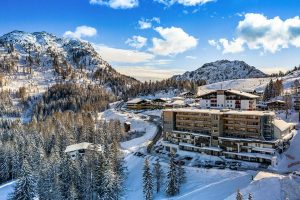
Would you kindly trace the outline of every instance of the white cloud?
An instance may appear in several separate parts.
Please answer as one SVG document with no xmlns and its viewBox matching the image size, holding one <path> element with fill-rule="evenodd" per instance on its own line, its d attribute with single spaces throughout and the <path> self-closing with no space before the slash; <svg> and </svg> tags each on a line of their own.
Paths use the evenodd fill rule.
<svg viewBox="0 0 300 200">
<path fill-rule="evenodd" d="M 102 56 L 104 60 L 106 60 L 110 62 L 127 63 L 142 63 L 151 61 L 155 56 L 152 54 L 144 52 L 132 50 L 115 48 L 106 46 L 104 45 L 94 45 L 95 50 Z"/>
<path fill-rule="evenodd" d="M 162 3 L 168 6 L 170 6 L 176 3 L 179 4 L 186 6 L 194 6 L 201 5 L 205 4 L 209 2 L 213 2 L 217 0 L 156 0 L 157 2 Z"/>
<path fill-rule="evenodd" d="M 223 47 L 224 48 L 223 53 L 236 53 L 244 51 L 244 46 L 243 48 L 244 41 L 239 38 L 235 39 L 232 40 L 234 41 L 229 41 L 226 39 L 223 38 L 219 40 L 220 43 Z"/>
<path fill-rule="evenodd" d="M 134 48 L 137 48 L 138 49 L 143 47 L 146 46 L 147 42 L 147 38 L 140 36 L 133 36 L 132 38 L 128 38 L 125 43 Z"/>
<path fill-rule="evenodd" d="M 267 52 L 275 53 L 280 50 L 284 48 L 288 48 L 292 46 L 299 48 L 300 46 L 300 21 L 299 16 L 283 20 L 279 17 L 269 18 L 261 14 L 249 13 L 245 15 L 244 19 L 240 21 L 236 29 L 237 38 L 230 41 L 226 39 L 221 39 L 216 43 L 223 48 L 223 53 L 234 53 L 243 51 L 245 49 L 244 46 L 246 46 L 250 49 L 258 49 Z M 216 45 L 210 44 L 216 46 Z"/>
<path fill-rule="evenodd" d="M 158 24 L 160 24 L 160 18 L 156 17 L 151 18 L 153 19 L 143 19 L 143 18 L 138 21 L 139 27 L 141 29 L 147 29 L 152 28 L 152 23 L 155 22 Z"/>
<path fill-rule="evenodd" d="M 161 35 L 162 39 L 156 38 L 151 39 L 153 43 L 153 47 L 149 49 L 149 51 L 157 55 L 161 55 L 165 56 L 170 55 L 175 55 L 181 53 L 182 53 L 197 46 L 198 41 L 197 40 L 197 39 L 190 35 L 186 33 L 183 29 L 175 27 L 166 28 L 160 27 L 158 27 L 154 29 L 156 31 Z"/>
<path fill-rule="evenodd" d="M 139 1 L 137 0 L 90 0 L 90 3 L 93 4 L 104 5 L 110 7 L 114 9 L 128 9 L 136 7 L 139 5 Z"/>
<path fill-rule="evenodd" d="M 97 30 L 95 28 L 86 26 L 78 26 L 74 32 L 71 31 L 67 31 L 64 33 L 64 37 L 67 37 L 81 39 L 83 37 L 91 37 L 96 35 L 97 34 Z"/>
<path fill-rule="evenodd" d="M 195 56 L 185 56 L 186 59 L 194 60 L 198 58 Z"/>
<path fill-rule="evenodd" d="M 163 69 L 151 66 L 118 66 L 117 65 L 116 70 L 123 74 L 134 77 L 141 81 L 147 81 L 151 80 L 153 81 L 166 79 L 172 77 L 173 75 L 180 74 L 184 73 L 185 71 L 181 69 Z"/>
</svg>

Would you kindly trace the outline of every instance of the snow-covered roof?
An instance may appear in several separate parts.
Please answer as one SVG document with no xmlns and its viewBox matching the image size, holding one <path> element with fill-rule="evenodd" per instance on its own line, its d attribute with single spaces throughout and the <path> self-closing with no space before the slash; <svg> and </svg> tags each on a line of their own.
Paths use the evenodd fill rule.
<svg viewBox="0 0 300 200">
<path fill-rule="evenodd" d="M 85 142 L 81 142 L 83 143 L 79 143 L 67 146 L 65 152 L 66 153 L 80 150 L 84 149 L 88 149 L 92 148 L 93 144 L 91 143 Z"/>
<path fill-rule="evenodd" d="M 148 100 L 140 98 L 137 98 L 127 101 L 127 103 L 132 104 L 140 103 L 141 102 L 148 101 Z"/>
<path fill-rule="evenodd" d="M 181 97 L 177 96 L 172 98 L 173 102 L 175 100 L 184 100 L 184 97 Z"/>
<path fill-rule="evenodd" d="M 185 105 L 185 102 L 182 100 L 176 100 L 171 103 L 168 104 L 172 105 Z"/>
<path fill-rule="evenodd" d="M 172 109 L 167 109 L 164 111 L 182 112 L 186 112 L 203 113 L 220 114 L 228 114 L 243 115 L 247 115 L 264 116 L 275 116 L 275 113 L 271 111 L 255 111 L 237 110 L 233 110 L 225 109 L 221 110 L 213 109 L 204 109 L 186 108 L 176 108 Z"/>
<path fill-rule="evenodd" d="M 267 102 L 267 104 L 274 103 L 281 103 L 285 104 L 285 101 L 279 100 L 275 100 Z"/>
<path fill-rule="evenodd" d="M 280 131 L 284 131 L 288 129 L 290 129 L 293 124 L 285 122 L 284 120 L 280 119 L 274 119 L 274 123 L 273 121 L 274 126 L 278 128 Z"/>
<path fill-rule="evenodd" d="M 244 96 L 250 98 L 259 98 L 259 96 L 249 93 L 237 90 L 229 89 L 230 90 L 225 90 L 228 92 L 239 95 Z"/>
<path fill-rule="evenodd" d="M 189 91 L 185 91 L 187 92 L 183 92 L 178 95 L 181 96 L 182 96 L 190 94 L 190 95 L 194 95 L 195 94 Z"/>
<path fill-rule="evenodd" d="M 234 94 L 250 98 L 259 98 L 259 96 L 249 93 L 237 90 L 229 89 L 227 90 L 222 90 L 233 94 Z M 207 91 L 207 93 L 203 93 L 198 96 L 198 98 L 205 95 L 213 93 L 215 93 L 219 90 L 209 90 L 211 91 Z"/>
</svg>

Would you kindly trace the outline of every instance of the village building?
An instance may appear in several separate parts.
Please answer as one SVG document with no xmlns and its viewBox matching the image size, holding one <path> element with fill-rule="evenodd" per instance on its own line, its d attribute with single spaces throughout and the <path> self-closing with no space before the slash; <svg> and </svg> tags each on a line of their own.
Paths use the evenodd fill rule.
<svg viewBox="0 0 300 200">
<path fill-rule="evenodd" d="M 188 98 L 195 98 L 195 93 L 188 91 L 184 92 L 183 92 L 178 95 L 179 97 Z"/>
<path fill-rule="evenodd" d="M 193 152 L 204 153 L 216 156 L 224 156 L 225 158 L 242 160 L 270 164 L 276 163 L 276 151 L 284 146 L 286 135 L 290 134 L 292 127 L 283 121 L 279 123 L 275 121 L 275 113 L 267 111 L 246 111 L 223 109 L 225 110 L 195 109 L 184 108 L 186 109 L 168 109 L 163 112 L 163 134 L 164 138 L 163 143 L 165 150 L 175 153 L 180 152 Z M 282 128 L 283 125 L 288 128 Z"/>
<path fill-rule="evenodd" d="M 67 146 L 65 151 L 64 152 L 68 154 L 73 160 L 77 159 L 82 156 L 84 156 L 87 152 L 92 151 L 101 151 L 101 146 L 86 142 L 81 142 L 83 143 L 79 143 Z"/>
<path fill-rule="evenodd" d="M 294 98 L 294 108 L 296 111 L 300 111 L 300 95 L 296 95 Z"/>
<path fill-rule="evenodd" d="M 280 110 L 285 110 L 286 108 L 286 102 L 281 100 L 272 100 L 274 101 L 270 101 L 266 103 L 267 105 L 268 110 L 277 110 L 275 111 Z"/>
<path fill-rule="evenodd" d="M 230 89 L 228 90 L 216 90 L 212 91 L 202 94 L 197 97 L 199 100 L 200 108 L 209 109 L 209 108 L 218 109 L 229 108 L 227 109 L 248 110 L 255 110 L 256 108 L 256 101 L 259 97 L 259 96 L 252 94 L 236 90 L 232 90 Z"/>
<path fill-rule="evenodd" d="M 126 104 L 128 109 L 135 110 L 151 109 L 152 108 L 151 101 L 146 99 L 138 98 L 134 98 L 136 99 L 129 100 Z"/>
</svg>

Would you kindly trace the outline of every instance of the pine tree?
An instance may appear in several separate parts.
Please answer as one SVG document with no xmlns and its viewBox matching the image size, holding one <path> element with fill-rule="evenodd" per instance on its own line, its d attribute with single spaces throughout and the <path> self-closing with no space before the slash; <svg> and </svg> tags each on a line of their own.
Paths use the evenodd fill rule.
<svg viewBox="0 0 300 200">
<path fill-rule="evenodd" d="M 238 188 L 236 196 L 236 200 L 243 200 L 243 196 L 239 189 Z"/>
<path fill-rule="evenodd" d="M 252 194 L 250 193 L 249 192 L 248 199 L 249 200 L 253 200 Z"/>
<path fill-rule="evenodd" d="M 72 165 L 73 165 L 69 157 L 68 156 L 64 156 L 61 161 L 58 172 L 59 172 L 58 176 L 59 180 L 59 187 L 61 195 L 64 199 L 67 199 L 71 194 L 71 183 L 73 179 L 74 170 L 72 169 Z"/>
<path fill-rule="evenodd" d="M 178 164 L 177 167 L 177 173 L 178 181 L 179 185 L 183 184 L 186 180 L 186 176 L 185 175 L 186 173 L 184 167 L 180 164 Z"/>
<path fill-rule="evenodd" d="M 144 198 L 147 200 L 152 200 L 153 198 L 153 178 L 151 172 L 150 165 L 148 159 L 146 159 L 144 163 L 143 172 L 143 190 Z"/>
<path fill-rule="evenodd" d="M 16 185 L 13 192 L 10 197 L 11 200 L 32 200 L 36 196 L 35 185 L 36 187 L 35 179 L 33 178 L 31 169 L 27 161 L 28 160 L 24 160 L 20 175 L 16 183 Z"/>
<path fill-rule="evenodd" d="M 154 165 L 153 174 L 155 181 L 156 188 L 156 192 L 159 193 L 161 188 L 161 186 L 163 182 L 164 177 L 164 173 L 161 167 L 159 160 L 157 159 L 155 164 Z"/>
<path fill-rule="evenodd" d="M 179 186 L 178 182 L 177 173 L 174 155 L 171 155 L 171 158 L 169 164 L 169 170 L 167 174 L 167 183 L 166 192 L 168 196 L 173 196 L 177 194 L 178 194 L 179 190 Z"/>
</svg>

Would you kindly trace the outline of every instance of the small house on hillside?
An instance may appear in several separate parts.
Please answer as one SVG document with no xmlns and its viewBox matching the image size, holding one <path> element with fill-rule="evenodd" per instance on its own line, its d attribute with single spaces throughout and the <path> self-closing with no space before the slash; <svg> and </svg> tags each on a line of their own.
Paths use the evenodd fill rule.
<svg viewBox="0 0 300 200">
<path fill-rule="evenodd" d="M 269 110 L 284 110 L 286 107 L 286 102 L 281 100 L 273 100 L 275 101 L 271 101 L 267 102 L 268 111 Z"/>
<path fill-rule="evenodd" d="M 163 108 L 165 104 L 167 101 L 165 99 L 161 98 L 155 98 L 157 99 L 153 99 L 151 102 L 154 107 L 158 109 L 161 108 Z"/>
<path fill-rule="evenodd" d="M 292 132 L 290 131 L 293 130 L 295 127 L 296 126 L 292 123 L 288 123 L 281 119 L 274 119 L 274 123 L 273 121 L 274 127 L 274 134 L 276 138 L 283 138 Z"/>
<path fill-rule="evenodd" d="M 64 152 L 68 154 L 73 160 L 77 159 L 82 156 L 84 156 L 86 152 L 91 151 L 101 151 L 101 146 L 86 142 L 81 142 L 83 143 L 79 143 L 67 146 L 65 151 Z"/>
<path fill-rule="evenodd" d="M 136 98 L 131 100 L 130 100 L 125 104 L 127 104 L 127 108 L 129 109 L 136 110 L 151 109 L 152 105 L 151 106 L 151 101 L 146 99 Z"/>
</svg>

